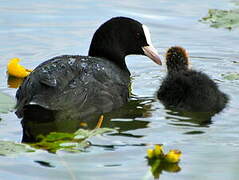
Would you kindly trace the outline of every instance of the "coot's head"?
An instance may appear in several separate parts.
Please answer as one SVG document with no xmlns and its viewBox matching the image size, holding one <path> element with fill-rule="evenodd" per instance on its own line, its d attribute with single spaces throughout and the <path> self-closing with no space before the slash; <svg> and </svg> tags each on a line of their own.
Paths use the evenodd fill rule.
<svg viewBox="0 0 239 180">
<path fill-rule="evenodd" d="M 166 54 L 166 63 L 169 74 L 171 72 L 176 72 L 184 70 L 188 70 L 189 68 L 189 61 L 188 54 L 184 48 L 178 46 L 174 46 L 174 47 L 169 48 Z"/>
<path fill-rule="evenodd" d="M 125 64 L 125 56 L 135 54 L 145 55 L 152 59 L 156 63 L 162 65 L 158 54 L 156 50 L 153 46 L 151 40 L 149 30 L 146 26 L 137 21 L 130 18 L 122 17 L 115 17 L 106 22 L 98 28 L 94 35 L 90 46 L 89 53 L 90 56 L 101 57 L 105 58 L 114 62 L 123 68 L 127 68 Z"/>
</svg>

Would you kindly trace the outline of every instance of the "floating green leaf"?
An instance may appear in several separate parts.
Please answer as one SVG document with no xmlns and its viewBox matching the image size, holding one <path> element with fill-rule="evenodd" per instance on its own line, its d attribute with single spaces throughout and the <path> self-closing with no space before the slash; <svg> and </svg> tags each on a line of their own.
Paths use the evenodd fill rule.
<svg viewBox="0 0 239 180">
<path fill-rule="evenodd" d="M 0 92 L 0 113 L 7 113 L 7 112 L 12 110 L 14 108 L 15 104 L 15 102 L 13 98 Z"/>
<path fill-rule="evenodd" d="M 239 1 L 237 0 L 232 0 L 231 3 L 232 1 L 235 5 L 239 6 Z"/>
<path fill-rule="evenodd" d="M 57 150 L 63 150 L 67 151 L 76 152 L 82 151 L 91 144 L 87 141 L 88 138 L 108 132 L 110 132 L 114 131 L 114 129 L 106 128 L 97 128 L 93 130 L 88 130 L 80 129 L 74 133 L 70 133 L 54 132 L 51 133 L 46 136 L 41 135 L 36 138 L 40 141 L 39 142 L 29 144 L 33 147 L 39 149 L 43 149 L 48 151 L 52 153 L 56 153 Z"/>
<path fill-rule="evenodd" d="M 232 73 L 228 74 L 222 74 L 223 78 L 227 80 L 239 80 L 239 73 Z"/>
<path fill-rule="evenodd" d="M 239 28 L 239 9 L 227 10 L 209 9 L 208 14 L 207 16 L 202 18 L 200 21 L 203 22 L 211 24 L 211 27 L 218 28 L 225 28 L 230 29 L 235 28 Z"/>
<path fill-rule="evenodd" d="M 0 139 L 0 155 L 3 156 L 10 155 L 14 155 L 25 152 L 33 152 L 33 150 L 27 145 L 13 142 L 9 141 L 1 141 Z"/>
</svg>

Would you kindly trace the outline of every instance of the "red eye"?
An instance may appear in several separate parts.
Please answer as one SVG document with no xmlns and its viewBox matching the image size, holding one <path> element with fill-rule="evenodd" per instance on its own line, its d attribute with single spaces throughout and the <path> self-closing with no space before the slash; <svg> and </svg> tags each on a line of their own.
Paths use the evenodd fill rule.
<svg viewBox="0 0 239 180">
<path fill-rule="evenodd" d="M 136 38 L 139 39 L 140 37 L 140 33 L 136 33 Z"/>
</svg>

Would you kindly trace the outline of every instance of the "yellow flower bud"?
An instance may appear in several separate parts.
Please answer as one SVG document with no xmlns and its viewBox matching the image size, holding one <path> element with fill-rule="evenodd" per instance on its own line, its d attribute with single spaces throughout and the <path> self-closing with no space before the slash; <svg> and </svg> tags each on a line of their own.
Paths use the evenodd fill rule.
<svg viewBox="0 0 239 180">
<path fill-rule="evenodd" d="M 155 155 L 158 157 L 165 155 L 163 153 L 163 145 L 159 144 L 156 144 L 155 147 L 154 152 L 155 150 Z"/>
<path fill-rule="evenodd" d="M 14 58 L 10 59 L 8 64 L 7 67 L 7 71 L 10 76 L 18 77 L 19 78 L 23 78 L 29 75 L 32 70 L 25 69 L 24 67 L 19 64 L 20 59 L 18 58 Z"/>
<path fill-rule="evenodd" d="M 147 157 L 150 159 L 154 157 L 155 155 L 155 153 L 153 149 L 147 149 Z"/>
<path fill-rule="evenodd" d="M 165 160 L 170 163 L 176 163 L 180 161 L 180 156 L 182 155 L 181 151 L 177 150 L 170 150 L 167 154 L 166 153 Z"/>
</svg>

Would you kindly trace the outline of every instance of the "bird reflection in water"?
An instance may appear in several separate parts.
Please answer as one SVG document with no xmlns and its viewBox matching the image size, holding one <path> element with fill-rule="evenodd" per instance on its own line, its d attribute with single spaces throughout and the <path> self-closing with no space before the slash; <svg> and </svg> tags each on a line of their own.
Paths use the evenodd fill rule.
<svg viewBox="0 0 239 180">
<path fill-rule="evenodd" d="M 160 160 L 161 159 L 148 159 L 148 166 L 150 166 L 150 170 L 152 175 L 153 175 L 154 179 L 160 179 L 160 175 L 164 172 L 166 172 L 177 173 L 181 171 L 181 168 L 178 163 L 165 163 Z"/>
<path fill-rule="evenodd" d="M 65 111 L 50 111 L 43 108 L 39 106 L 32 106 L 25 111 L 25 116 L 22 121 L 23 133 L 22 142 L 36 142 L 37 136 L 42 135 L 46 135 L 52 132 L 60 132 L 73 133 L 80 128 L 87 129 L 92 129 L 96 128 L 99 120 L 102 114 L 100 113 L 96 113 L 83 117 L 76 109 L 72 109 L 67 112 Z M 140 137 L 142 136 L 134 135 L 129 133 L 125 133 L 125 131 L 133 130 L 142 128 L 146 128 L 149 122 L 141 120 L 136 120 L 136 118 L 143 118 L 151 116 L 150 110 L 153 99 L 147 98 L 137 98 L 133 97 L 129 102 L 120 108 L 112 112 L 103 114 L 104 119 L 100 127 L 117 128 L 118 132 L 116 135 L 126 136 L 133 137 Z"/>
<path fill-rule="evenodd" d="M 24 79 L 25 78 L 19 78 L 11 76 L 8 76 L 8 78 L 7 83 L 9 88 L 18 88 L 22 83 Z"/>
<path fill-rule="evenodd" d="M 208 127 L 212 122 L 212 117 L 217 113 L 213 112 L 194 112 L 180 111 L 173 108 L 167 108 L 166 114 L 167 112 L 168 116 L 166 116 L 166 119 L 176 120 L 180 123 L 174 123 L 174 125 L 178 125 L 178 126 L 182 125 L 186 125 L 187 124 L 185 123 L 190 123 L 194 125 L 197 125 L 201 127 Z M 185 124 L 183 124 L 184 122 Z"/>
</svg>

